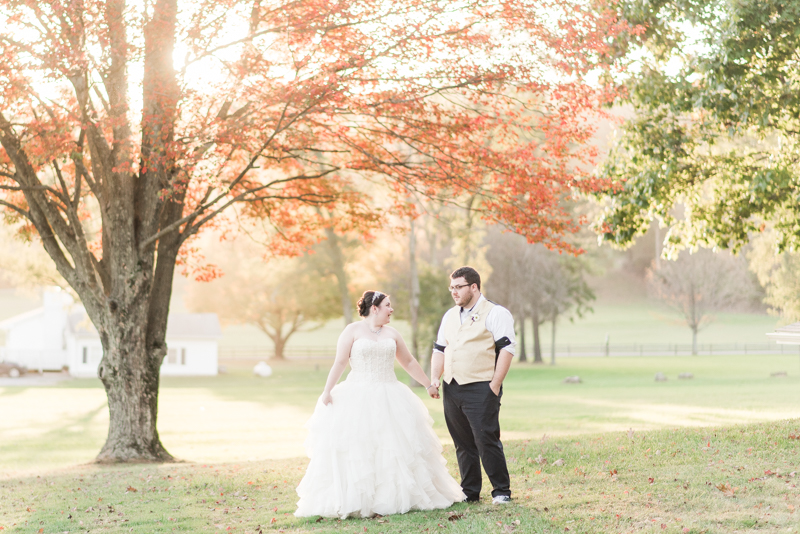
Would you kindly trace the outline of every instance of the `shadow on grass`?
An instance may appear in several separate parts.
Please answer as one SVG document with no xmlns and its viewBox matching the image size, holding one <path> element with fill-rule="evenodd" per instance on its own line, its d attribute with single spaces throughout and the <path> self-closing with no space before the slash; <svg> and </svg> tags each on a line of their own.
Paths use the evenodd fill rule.
<svg viewBox="0 0 800 534">
<path fill-rule="evenodd" d="M 94 424 L 93 420 L 107 410 L 107 402 L 103 403 L 96 407 L 75 417 L 63 419 L 60 425 L 36 436 L 16 438 L 2 442 L 0 446 L 0 455 L 3 459 L 3 463 L 8 466 L 21 465 L 61 465 L 92 460 L 102 445 L 102 437 L 96 441 L 87 440 L 87 436 L 91 436 Z"/>
</svg>

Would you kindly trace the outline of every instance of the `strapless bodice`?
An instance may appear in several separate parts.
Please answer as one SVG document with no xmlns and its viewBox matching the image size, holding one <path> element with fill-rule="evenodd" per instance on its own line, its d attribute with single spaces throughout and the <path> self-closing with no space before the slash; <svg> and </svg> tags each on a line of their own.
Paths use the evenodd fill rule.
<svg viewBox="0 0 800 534">
<path fill-rule="evenodd" d="M 351 348 L 350 361 L 351 371 L 347 377 L 347 381 L 386 382 L 393 382 L 397 380 L 394 370 L 394 363 L 396 351 L 396 345 L 394 340 L 390 338 L 384 338 L 377 341 L 367 338 L 360 338 L 355 340 Z"/>
</svg>

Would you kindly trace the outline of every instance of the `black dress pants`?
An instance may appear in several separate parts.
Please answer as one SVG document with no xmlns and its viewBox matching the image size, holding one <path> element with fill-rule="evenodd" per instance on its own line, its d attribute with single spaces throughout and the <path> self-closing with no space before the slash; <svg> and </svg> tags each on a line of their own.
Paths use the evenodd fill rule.
<svg viewBox="0 0 800 534">
<path fill-rule="evenodd" d="M 459 468 L 462 479 L 461 485 L 468 501 L 478 500 L 482 485 L 481 462 L 493 487 L 492 497 L 500 495 L 510 496 L 510 479 L 500 437 L 499 417 L 500 399 L 502 395 L 502 386 L 499 397 L 489 388 L 489 382 L 478 382 L 460 385 L 454 379 L 449 383 L 443 382 L 443 400 L 445 420 L 455 446 Z"/>
</svg>

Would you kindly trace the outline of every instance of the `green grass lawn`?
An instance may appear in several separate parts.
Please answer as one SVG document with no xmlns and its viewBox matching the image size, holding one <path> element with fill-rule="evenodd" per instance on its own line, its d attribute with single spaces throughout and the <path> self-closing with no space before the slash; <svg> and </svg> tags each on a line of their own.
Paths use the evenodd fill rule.
<svg viewBox="0 0 800 534">
<path fill-rule="evenodd" d="M 800 355 L 688 357 L 562 358 L 556 366 L 515 364 L 506 380 L 501 417 L 506 439 L 529 439 L 597 432 L 747 423 L 800 417 Z M 301 424 L 309 417 L 326 378 L 329 362 L 274 363 L 275 375 L 266 379 L 254 377 L 247 367 L 232 365 L 229 374 L 203 378 L 163 377 L 159 405 L 159 430 L 165 446 L 177 457 L 195 461 L 232 462 L 301 456 L 305 431 Z M 105 394 L 98 379 L 71 380 L 54 387 L 0 389 L 0 471 L 21 474 L 91 461 L 104 442 L 108 419 Z M 435 429 L 444 441 L 448 440 L 440 401 L 429 399 L 421 389 L 417 391 L 435 419 Z M 564 376 L 580 375 L 583 384 L 562 384 Z M 658 384 L 653 379 L 656 372 L 664 372 L 670 380 Z M 693 380 L 677 380 L 680 372 L 693 372 Z M 773 378 L 770 373 L 785 371 L 789 376 Z M 405 373 L 398 369 L 398 375 L 404 380 Z"/>
<path fill-rule="evenodd" d="M 514 502 L 504 507 L 493 507 L 486 496 L 480 504 L 457 504 L 448 509 L 366 519 L 294 519 L 296 496 L 294 491 L 307 465 L 304 459 L 266 460 L 233 464 L 190 463 L 161 465 L 101 466 L 83 465 L 35 475 L 0 479 L 0 529 L 11 532 L 127 532 L 150 533 L 191 532 L 245 533 L 284 532 L 420 533 L 427 532 L 480 533 L 558 533 L 663 532 L 674 533 L 797 532 L 800 495 L 797 487 L 799 420 L 716 428 L 679 428 L 638 433 L 618 432 L 539 440 L 509 440 L 506 445 Z M 455 464 L 452 448 L 444 450 L 452 472 Z"/>
<path fill-rule="evenodd" d="M 682 324 L 678 316 L 657 304 L 646 301 L 622 304 L 601 302 L 594 305 L 594 312 L 571 321 L 565 319 L 558 322 L 556 336 L 557 346 L 596 345 L 604 345 L 607 333 L 611 345 L 652 344 L 691 344 L 691 332 L 688 327 Z M 774 331 L 779 321 L 776 317 L 764 314 L 750 313 L 720 313 L 712 323 L 700 331 L 697 341 L 702 344 L 756 343 L 763 344 L 767 342 L 766 333 Z M 297 333 L 290 340 L 289 347 L 327 347 L 333 350 L 344 323 L 341 318 L 327 322 L 316 330 Z M 268 337 L 253 326 L 241 325 L 231 325 L 224 328 L 220 346 L 224 348 L 273 346 Z M 545 324 L 540 328 L 541 342 L 544 350 L 549 350 L 551 335 L 550 324 Z M 392 324 L 409 340 L 410 332 L 408 322 L 393 320 Z M 533 342 L 531 325 L 529 320 L 526 326 L 526 344 L 530 352 Z"/>
<path fill-rule="evenodd" d="M 799 440 L 789 439 L 800 432 L 800 356 L 726 356 L 562 359 L 556 367 L 515 364 L 505 384 L 501 420 L 516 500 L 509 508 L 459 504 L 448 511 L 418 512 L 388 518 L 312 521 L 294 519 L 294 490 L 304 470 L 303 427 L 324 384 L 327 368 L 315 362 L 275 363 L 275 374 L 266 380 L 253 377 L 245 367 L 232 366 L 229 374 L 205 378 L 163 378 L 160 398 L 159 429 L 165 446 L 185 463 L 156 466 L 101 467 L 88 464 L 104 442 L 107 420 L 104 392 L 98 380 L 72 380 L 53 387 L 1 388 L 0 396 L 0 527 L 10 532 L 210 532 L 254 532 L 281 529 L 288 532 L 428 532 L 649 532 L 703 532 L 796 531 L 800 493 L 796 488 Z M 440 403 L 418 392 L 434 416 L 435 429 L 448 445 Z M 579 374 L 583 384 L 563 384 L 563 377 Z M 449 468 L 456 475 L 452 447 L 446 445 Z M 653 375 L 660 370 L 669 381 L 655 383 Z M 681 371 L 695 374 L 692 380 L 677 380 Z M 789 376 L 770 377 L 781 370 Z M 562 457 L 564 466 L 551 465 Z"/>
</svg>

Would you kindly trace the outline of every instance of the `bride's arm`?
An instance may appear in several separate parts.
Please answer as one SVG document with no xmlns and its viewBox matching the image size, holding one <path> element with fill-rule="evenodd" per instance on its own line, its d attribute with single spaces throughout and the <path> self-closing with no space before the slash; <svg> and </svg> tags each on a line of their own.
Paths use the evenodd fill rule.
<svg viewBox="0 0 800 534">
<path fill-rule="evenodd" d="M 348 363 L 353 341 L 353 334 L 352 329 L 348 326 L 340 335 L 337 344 L 337 350 L 335 359 L 328 376 L 324 390 L 320 398 L 324 405 L 329 405 L 332 401 L 331 392 L 334 386 L 336 385 Z"/>
<path fill-rule="evenodd" d="M 431 382 L 417 361 L 409 351 L 402 337 L 398 332 L 395 339 L 397 345 L 396 358 L 406 372 L 419 383 L 428 388 L 432 385 Z M 429 395 L 432 391 L 428 391 Z"/>
</svg>

